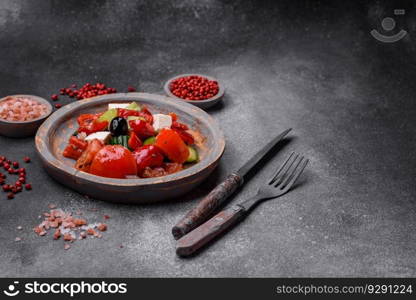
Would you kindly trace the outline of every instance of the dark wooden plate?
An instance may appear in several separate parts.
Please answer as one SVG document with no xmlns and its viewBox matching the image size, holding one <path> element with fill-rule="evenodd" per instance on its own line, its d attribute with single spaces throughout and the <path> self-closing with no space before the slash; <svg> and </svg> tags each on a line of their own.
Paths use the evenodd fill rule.
<svg viewBox="0 0 416 300">
<path fill-rule="evenodd" d="M 55 179 L 65 185 L 81 193 L 97 199 L 123 203 L 146 203 L 165 200 L 185 194 L 204 180 L 215 168 L 224 151 L 225 143 L 224 136 L 214 119 L 202 110 L 185 102 L 179 102 L 164 96 L 144 93 L 120 93 L 96 97 L 72 103 L 55 112 L 42 124 L 36 135 L 36 148 L 47 172 Z M 175 112 L 183 122 L 189 125 L 194 130 L 199 131 L 204 138 L 202 142 L 198 144 L 198 151 L 200 155 L 200 161 L 181 171 L 170 175 L 155 178 L 137 179 L 117 179 L 100 177 L 74 169 L 75 161 L 64 157 L 62 153 L 70 136 L 78 127 L 76 119 L 80 114 L 104 111 L 108 103 L 119 102 L 130 102 L 136 101 L 147 105 L 152 113 L 162 113 Z"/>
</svg>

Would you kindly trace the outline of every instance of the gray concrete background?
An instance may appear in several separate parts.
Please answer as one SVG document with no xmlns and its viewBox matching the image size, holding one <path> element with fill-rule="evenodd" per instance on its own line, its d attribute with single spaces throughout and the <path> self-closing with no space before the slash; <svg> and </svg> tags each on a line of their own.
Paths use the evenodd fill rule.
<svg viewBox="0 0 416 300">
<path fill-rule="evenodd" d="M 43 171 L 35 153 L 33 139 L 12 139 L 0 137 L 0 154 L 17 160 L 28 154 L 34 160 L 28 167 L 29 179 L 33 184 L 33 191 L 20 194 L 12 201 L 5 200 L 5 194 L 0 194 L 0 276 L 112 276 L 141 277 L 186 276 L 205 277 L 232 276 L 416 276 L 416 250 L 415 129 L 415 13 L 410 6 L 397 7 L 379 2 L 352 3 L 313 1 L 308 2 L 274 1 L 13 1 L 0 1 L 0 79 L 1 95 L 28 93 L 46 97 L 70 84 L 101 81 L 122 91 L 132 84 L 144 92 L 161 93 L 164 80 L 179 73 L 197 72 L 217 76 L 227 87 L 224 103 L 208 111 L 220 124 L 226 136 L 227 149 L 219 167 L 206 183 L 182 199 L 155 205 L 137 206 L 117 205 L 87 199 L 55 182 Z M 254 194 L 257 187 L 293 149 L 311 158 L 311 163 L 295 189 L 284 197 L 263 204 L 239 226 L 191 260 L 176 257 L 170 229 L 191 207 L 230 171 L 238 167 L 272 136 L 288 127 L 293 127 L 292 140 L 231 201 L 236 203 Z M 63 251 L 63 242 L 35 236 L 31 229 L 38 223 L 37 215 L 47 210 L 49 202 L 69 211 L 83 210 L 90 221 L 100 220 L 103 214 L 111 215 L 104 238 L 74 243 L 69 251 Z M 373 27 L 379 29 L 383 16 L 392 16 L 392 8 L 407 8 L 406 16 L 396 17 L 397 25 L 410 33 L 402 40 L 394 44 L 382 44 L 368 34 Z M 25 227 L 22 231 L 15 230 L 18 225 Z M 14 242 L 16 235 L 23 241 Z"/>
</svg>

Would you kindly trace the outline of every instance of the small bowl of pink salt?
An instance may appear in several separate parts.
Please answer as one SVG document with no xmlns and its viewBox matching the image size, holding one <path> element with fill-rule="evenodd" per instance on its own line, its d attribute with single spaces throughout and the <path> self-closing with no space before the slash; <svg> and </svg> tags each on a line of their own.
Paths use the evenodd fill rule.
<svg viewBox="0 0 416 300">
<path fill-rule="evenodd" d="M 43 122 L 52 112 L 52 106 L 47 100 L 37 96 L 29 95 L 12 95 L 4 98 L 0 99 L 0 135 L 11 137 L 27 137 L 35 135 L 38 128 Z"/>
</svg>

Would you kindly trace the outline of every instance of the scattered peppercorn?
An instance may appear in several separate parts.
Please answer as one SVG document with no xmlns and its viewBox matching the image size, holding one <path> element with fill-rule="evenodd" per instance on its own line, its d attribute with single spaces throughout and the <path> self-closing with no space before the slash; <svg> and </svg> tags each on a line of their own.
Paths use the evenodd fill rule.
<svg viewBox="0 0 416 300">
<path fill-rule="evenodd" d="M 57 108 L 58 109 L 62 107 L 62 104 L 58 103 L 56 105 L 55 103 L 55 108 Z"/>
<path fill-rule="evenodd" d="M 132 87 L 133 86 L 128 86 L 128 92 L 136 92 L 136 88 Z"/>
<path fill-rule="evenodd" d="M 51 100 L 53 101 L 57 101 L 58 99 L 58 95 L 57 94 L 53 94 L 52 96 L 51 94 Z"/>
<path fill-rule="evenodd" d="M 7 176 L 0 172 L 0 186 L 3 191 L 6 192 L 9 199 L 13 199 L 16 193 L 22 192 L 24 183 L 26 182 L 26 168 L 19 168 L 19 161 L 12 161 L 8 159 L 4 156 L 0 156 L 0 166 L 3 166 L 4 170 L 11 174 L 18 174 L 18 180 L 13 184 L 15 185 L 10 184 L 6 184 L 6 180 Z M 27 184 L 24 186 L 27 190 L 31 190 L 32 188 L 31 184 Z M 30 157 L 26 156 L 22 159 L 26 162 L 30 162 Z"/>
<path fill-rule="evenodd" d="M 101 95 L 112 94 L 110 93 L 115 93 L 118 91 L 114 88 L 111 88 L 102 83 L 98 83 L 94 84 L 86 83 L 81 88 L 77 89 L 77 85 L 73 84 L 72 83 L 71 88 L 61 88 L 60 90 L 60 94 L 62 95 L 66 95 L 72 98 L 76 98 L 78 100 L 89 98 Z"/>
</svg>

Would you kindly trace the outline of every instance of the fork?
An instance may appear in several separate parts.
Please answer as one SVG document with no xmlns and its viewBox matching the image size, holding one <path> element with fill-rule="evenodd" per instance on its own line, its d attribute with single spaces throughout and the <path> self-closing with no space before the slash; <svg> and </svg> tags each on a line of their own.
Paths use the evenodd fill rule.
<svg viewBox="0 0 416 300">
<path fill-rule="evenodd" d="M 302 173 L 309 161 L 309 160 L 299 154 L 292 152 L 286 160 L 273 174 L 269 180 L 262 185 L 254 196 L 243 202 L 225 209 L 201 225 L 178 240 L 178 244 L 175 252 L 180 256 L 187 256 L 191 255 L 204 246 L 221 233 L 222 233 L 239 221 L 261 202 L 279 197 L 287 193 Z"/>
</svg>

